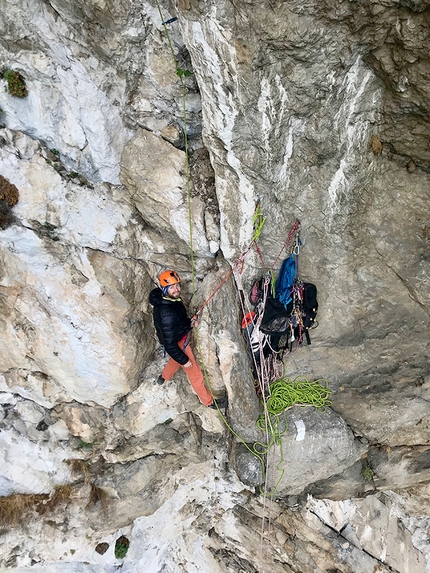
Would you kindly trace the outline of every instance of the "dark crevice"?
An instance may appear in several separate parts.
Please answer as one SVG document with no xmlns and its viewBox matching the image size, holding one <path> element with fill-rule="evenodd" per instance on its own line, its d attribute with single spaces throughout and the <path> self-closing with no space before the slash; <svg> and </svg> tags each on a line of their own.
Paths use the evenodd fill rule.
<svg viewBox="0 0 430 573">
<path fill-rule="evenodd" d="M 310 509 L 310 513 L 315 516 L 318 520 L 334 534 L 339 541 L 342 540 L 346 541 L 348 544 L 352 545 L 361 552 L 382 565 L 391 572 L 396 573 L 398 572 L 387 565 L 387 563 L 377 557 L 362 547 L 354 544 L 353 542 L 342 535 L 341 532 L 345 530 L 348 524 L 347 524 L 339 531 L 335 528 L 321 519 L 321 518 L 318 514 L 311 510 Z"/>
</svg>

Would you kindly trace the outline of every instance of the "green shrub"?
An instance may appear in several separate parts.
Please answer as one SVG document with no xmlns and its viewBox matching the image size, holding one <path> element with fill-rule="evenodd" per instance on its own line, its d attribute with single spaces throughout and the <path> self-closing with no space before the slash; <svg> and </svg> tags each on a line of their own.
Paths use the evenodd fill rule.
<svg viewBox="0 0 430 573">
<path fill-rule="evenodd" d="M 127 553 L 130 543 L 130 541 L 124 536 L 122 536 L 116 541 L 115 546 L 115 557 L 119 559 L 123 559 Z"/>
<path fill-rule="evenodd" d="M 7 82 L 6 91 L 12 96 L 22 98 L 26 97 L 28 94 L 24 78 L 19 72 L 13 70 L 7 69 L 2 72 L 3 79 Z"/>
<path fill-rule="evenodd" d="M 92 442 L 86 442 L 80 438 L 78 443 L 77 448 L 82 449 L 89 449 L 93 447 L 93 446 L 96 442 L 95 440 Z"/>
<path fill-rule="evenodd" d="M 369 481 L 373 479 L 374 475 L 374 473 L 372 469 L 369 465 L 367 465 L 363 467 L 361 472 L 362 476 L 365 481 Z"/>
</svg>

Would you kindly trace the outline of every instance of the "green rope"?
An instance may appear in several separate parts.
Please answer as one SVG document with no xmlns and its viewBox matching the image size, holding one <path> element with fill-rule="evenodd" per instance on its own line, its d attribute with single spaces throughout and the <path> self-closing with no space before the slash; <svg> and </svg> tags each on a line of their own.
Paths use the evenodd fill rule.
<svg viewBox="0 0 430 573">
<path fill-rule="evenodd" d="M 260 209 L 260 205 L 258 204 L 255 210 L 253 220 L 253 227 L 254 233 L 252 238 L 251 243 L 258 240 L 266 220 L 266 218 L 262 216 L 261 210 Z"/>
<path fill-rule="evenodd" d="M 184 117 L 185 160 L 187 187 L 187 199 L 189 226 L 190 246 L 190 252 L 192 275 L 192 304 L 194 304 L 195 298 L 195 271 L 193 247 L 192 219 L 191 204 L 191 184 L 189 166 L 188 142 L 186 120 L 187 119 L 184 77 L 188 77 L 191 72 L 181 69 L 176 58 L 168 30 L 166 26 L 159 2 L 156 0 L 156 3 L 161 19 L 175 66 L 177 74 L 181 81 Z M 225 417 L 220 410 L 213 394 L 209 380 L 204 360 L 199 337 L 197 329 L 194 329 L 195 338 L 202 366 L 205 383 L 215 402 L 216 407 L 226 427 L 252 452 L 249 447 L 239 435 L 235 433 L 228 423 Z M 265 220 L 259 213 L 259 228 L 258 237 L 260 233 Z M 261 463 L 265 463 L 260 458 Z M 254 217 L 254 225 L 256 220 Z"/>
<path fill-rule="evenodd" d="M 195 295 L 195 274 L 193 244 L 192 224 L 191 201 L 191 185 L 189 167 L 188 141 L 186 121 L 187 117 L 186 110 L 185 86 L 183 78 L 189 76 L 190 73 L 181 69 L 178 64 L 168 30 L 164 21 L 163 15 L 158 0 L 155 1 L 157 6 L 175 65 L 176 72 L 181 81 L 184 116 L 185 164 L 186 169 L 188 213 L 190 242 L 190 251 L 192 275 L 192 304 L 194 303 Z M 261 454 L 249 447 L 240 435 L 236 433 L 229 424 L 219 408 L 212 391 L 203 357 L 203 354 L 197 329 L 194 329 L 195 338 L 202 366 L 202 370 L 204 375 L 205 383 L 215 402 L 216 408 L 224 423 L 228 429 L 252 454 L 258 458 L 262 467 L 263 478 L 265 469 L 264 460 Z M 253 241 L 258 239 L 266 219 L 263 218 L 259 206 L 254 216 L 254 234 Z"/>
<path fill-rule="evenodd" d="M 191 200 L 191 182 L 189 164 L 189 153 L 187 129 L 186 89 L 184 77 L 188 77 L 192 74 L 187 70 L 180 69 L 173 47 L 169 33 L 158 0 L 156 0 L 156 3 L 161 20 L 168 42 L 171 54 L 174 61 L 177 76 L 179 77 L 181 84 L 182 92 L 183 114 L 183 127 L 184 135 L 185 157 L 185 167 L 187 187 L 187 201 L 189 228 L 190 248 L 191 270 L 192 296 L 191 304 L 195 305 L 195 269 L 193 243 L 192 223 Z"/>
<path fill-rule="evenodd" d="M 270 385 L 270 395 L 266 402 L 266 406 L 269 413 L 273 415 L 278 415 L 294 405 L 305 406 L 311 405 L 322 411 L 333 403 L 328 398 L 331 393 L 329 389 L 327 380 L 321 379 L 311 382 L 310 383 L 306 378 L 299 376 L 291 382 L 288 378 L 282 378 L 277 380 Z M 261 426 L 261 416 L 256 425 Z"/>
<path fill-rule="evenodd" d="M 271 277 L 271 281 L 272 297 L 274 298 L 276 295 L 276 281 L 273 269 L 270 269 Z"/>
</svg>

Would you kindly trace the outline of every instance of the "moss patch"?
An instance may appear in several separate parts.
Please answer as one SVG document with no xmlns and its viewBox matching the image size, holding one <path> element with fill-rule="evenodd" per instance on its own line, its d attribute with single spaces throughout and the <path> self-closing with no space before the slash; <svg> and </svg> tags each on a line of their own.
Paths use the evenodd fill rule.
<svg viewBox="0 0 430 573">
<path fill-rule="evenodd" d="M 115 557 L 119 559 L 123 559 L 127 553 L 130 543 L 130 541 L 124 536 L 120 536 L 122 537 L 118 538 L 115 544 Z"/>
<path fill-rule="evenodd" d="M 6 91 L 12 96 L 22 98 L 26 97 L 28 95 L 28 91 L 23 76 L 19 72 L 9 69 L 5 69 L 2 73 L 3 79 L 7 82 Z"/>
<path fill-rule="evenodd" d="M 0 174 L 0 229 L 4 230 L 12 224 L 14 220 L 14 218 L 11 212 L 11 208 L 18 202 L 19 198 L 19 193 L 17 187 L 11 183 L 4 177 Z"/>
<path fill-rule="evenodd" d="M 4 177 L 0 174 L 0 200 L 6 201 L 10 207 L 11 207 L 17 204 L 19 197 L 19 193 L 17 187 L 11 183 Z"/>
</svg>

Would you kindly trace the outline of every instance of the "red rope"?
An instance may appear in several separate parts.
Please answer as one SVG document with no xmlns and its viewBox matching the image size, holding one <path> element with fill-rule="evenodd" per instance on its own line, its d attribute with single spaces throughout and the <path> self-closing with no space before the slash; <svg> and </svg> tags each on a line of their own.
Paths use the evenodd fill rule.
<svg viewBox="0 0 430 573">
<path fill-rule="evenodd" d="M 293 238 L 295 233 L 299 230 L 300 226 L 300 221 L 296 220 L 288 236 L 281 249 L 272 266 L 271 268 L 272 270 L 275 266 L 286 246 L 291 242 Z"/>
<path fill-rule="evenodd" d="M 242 253 L 235 261 L 231 269 L 224 278 L 209 296 L 203 303 L 196 311 L 194 316 L 197 316 L 209 302 L 218 291 L 233 273 L 240 264 L 242 268 L 240 272 L 242 274 L 244 265 L 244 260 L 246 256 L 249 251 L 248 247 L 247 250 Z"/>
<path fill-rule="evenodd" d="M 255 239 L 248 248 L 236 259 L 232 268 L 220 283 L 210 295 L 196 311 L 194 316 L 198 315 L 233 273 L 237 266 L 242 265 L 241 273 L 242 273 L 244 264 L 244 260 L 250 249 L 254 244 L 259 255 L 264 268 L 266 268 L 261 251 Z M 300 221 L 296 220 L 274 263 L 271 268 L 273 269 L 275 265 L 282 253 L 286 246 L 291 242 L 294 235 L 300 228 Z"/>
<path fill-rule="evenodd" d="M 266 269 L 266 267 L 261 250 L 256 240 L 253 243 L 258 254 L 260 258 L 263 268 Z"/>
</svg>

